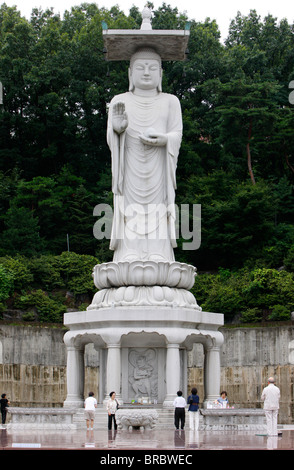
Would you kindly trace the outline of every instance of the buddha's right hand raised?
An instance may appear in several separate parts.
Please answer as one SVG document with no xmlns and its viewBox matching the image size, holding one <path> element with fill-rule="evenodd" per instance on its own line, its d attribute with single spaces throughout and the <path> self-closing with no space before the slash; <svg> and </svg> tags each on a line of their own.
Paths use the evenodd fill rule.
<svg viewBox="0 0 294 470">
<path fill-rule="evenodd" d="M 125 103 L 121 102 L 118 102 L 113 105 L 113 109 L 112 124 L 113 128 L 116 133 L 120 134 L 125 131 L 128 126 L 128 119 L 127 114 L 125 110 Z"/>
</svg>

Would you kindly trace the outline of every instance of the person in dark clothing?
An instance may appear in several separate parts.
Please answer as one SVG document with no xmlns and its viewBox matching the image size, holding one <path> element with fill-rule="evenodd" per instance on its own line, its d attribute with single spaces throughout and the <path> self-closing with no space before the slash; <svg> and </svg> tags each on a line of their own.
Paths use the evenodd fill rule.
<svg viewBox="0 0 294 470">
<path fill-rule="evenodd" d="M 5 424 L 6 421 L 7 409 L 9 405 L 9 401 L 6 397 L 6 394 L 2 394 L 0 401 L 1 412 L 2 418 L 2 424 Z"/>
<path fill-rule="evenodd" d="M 197 431 L 199 428 L 199 397 L 197 394 L 197 390 L 196 388 L 192 388 L 191 393 L 192 394 L 188 397 L 187 402 L 189 406 L 188 410 L 189 416 L 189 421 L 190 429 L 193 430 Z"/>
</svg>

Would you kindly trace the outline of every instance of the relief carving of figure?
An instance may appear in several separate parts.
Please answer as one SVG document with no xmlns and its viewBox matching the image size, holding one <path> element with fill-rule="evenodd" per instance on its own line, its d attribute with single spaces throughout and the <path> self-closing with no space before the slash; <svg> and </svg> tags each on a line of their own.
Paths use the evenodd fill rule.
<svg viewBox="0 0 294 470">
<path fill-rule="evenodd" d="M 139 396 L 144 396 L 151 397 L 156 391 L 154 388 L 154 379 L 153 375 L 154 369 L 153 364 L 156 354 L 153 349 L 148 349 L 147 351 L 143 352 L 132 350 L 129 355 L 129 361 L 133 368 L 133 372 L 129 380 L 135 393 L 136 400 Z"/>
</svg>

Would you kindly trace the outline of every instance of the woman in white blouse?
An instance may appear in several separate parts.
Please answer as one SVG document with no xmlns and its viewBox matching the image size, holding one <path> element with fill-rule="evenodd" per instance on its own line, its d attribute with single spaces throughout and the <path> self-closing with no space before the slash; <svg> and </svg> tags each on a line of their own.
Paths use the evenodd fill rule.
<svg viewBox="0 0 294 470">
<path fill-rule="evenodd" d="M 115 418 L 115 414 L 118 408 L 118 403 L 115 397 L 117 396 L 113 390 L 109 395 L 110 397 L 107 403 L 108 421 L 108 429 L 111 430 L 112 428 L 112 421 L 114 424 L 114 428 L 116 431 L 117 427 L 117 426 Z"/>
</svg>

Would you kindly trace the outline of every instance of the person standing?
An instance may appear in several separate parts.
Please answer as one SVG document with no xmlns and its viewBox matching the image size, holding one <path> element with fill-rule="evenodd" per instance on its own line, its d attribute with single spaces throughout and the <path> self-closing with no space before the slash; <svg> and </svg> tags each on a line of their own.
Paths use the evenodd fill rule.
<svg viewBox="0 0 294 470">
<path fill-rule="evenodd" d="M 111 430 L 112 428 L 112 423 L 113 421 L 115 431 L 117 428 L 116 420 L 115 418 L 115 414 L 118 408 L 118 403 L 116 399 L 116 395 L 114 391 L 111 391 L 109 395 L 110 397 L 107 403 L 108 421 L 108 430 Z"/>
<path fill-rule="evenodd" d="M 196 388 L 192 388 L 191 393 L 192 394 L 188 397 L 187 402 L 189 405 L 188 411 L 189 413 L 189 425 L 191 430 L 195 430 L 198 431 L 199 427 L 199 397 L 197 394 L 197 390 Z"/>
<path fill-rule="evenodd" d="M 95 412 L 95 408 L 97 408 L 97 401 L 94 396 L 94 392 L 90 392 L 88 398 L 87 397 L 84 403 L 85 413 L 85 414 L 87 430 L 89 430 L 90 424 L 91 422 L 91 430 L 93 430 L 94 424 Z"/>
<path fill-rule="evenodd" d="M 179 429 L 179 425 L 181 422 L 181 429 L 184 429 L 185 423 L 185 412 L 186 402 L 182 395 L 182 391 L 178 391 L 177 393 L 177 397 L 174 401 L 173 404 L 175 408 L 174 422 L 175 424 L 176 429 Z"/>
<path fill-rule="evenodd" d="M 7 409 L 10 403 L 8 399 L 7 398 L 5 393 L 4 392 L 1 396 L 0 403 L 2 419 L 2 424 L 4 424 L 6 423 Z"/>
<path fill-rule="evenodd" d="M 268 386 L 263 389 L 261 397 L 261 400 L 264 401 L 264 407 L 267 425 L 267 432 L 268 436 L 278 436 L 277 427 L 277 423 L 279 407 L 280 395 L 280 389 L 276 386 L 274 382 L 275 382 L 273 377 L 269 377 L 268 382 Z"/>
</svg>

